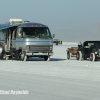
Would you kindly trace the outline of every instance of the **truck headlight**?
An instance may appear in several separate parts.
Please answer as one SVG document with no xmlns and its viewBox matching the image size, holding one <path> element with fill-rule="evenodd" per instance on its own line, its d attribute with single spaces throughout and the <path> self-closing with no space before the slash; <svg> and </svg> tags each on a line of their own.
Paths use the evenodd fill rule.
<svg viewBox="0 0 100 100">
<path fill-rule="evenodd" d="M 51 45 L 50 49 L 51 51 L 53 47 Z"/>
</svg>

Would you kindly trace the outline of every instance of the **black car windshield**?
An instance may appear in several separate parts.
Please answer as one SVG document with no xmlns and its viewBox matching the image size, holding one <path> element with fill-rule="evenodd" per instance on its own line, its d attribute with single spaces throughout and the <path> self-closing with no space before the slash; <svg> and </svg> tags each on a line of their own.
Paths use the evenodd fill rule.
<svg viewBox="0 0 100 100">
<path fill-rule="evenodd" d="M 21 35 L 21 37 L 26 38 L 52 38 L 51 35 L 51 34 L 48 28 L 44 27 L 46 28 L 36 27 L 22 27 L 24 28 L 19 28 L 19 32 Z"/>
</svg>

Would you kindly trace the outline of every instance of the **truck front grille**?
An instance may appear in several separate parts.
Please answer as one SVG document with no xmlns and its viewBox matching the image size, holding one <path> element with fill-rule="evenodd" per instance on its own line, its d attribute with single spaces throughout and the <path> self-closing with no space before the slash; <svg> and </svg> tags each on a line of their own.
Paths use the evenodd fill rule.
<svg viewBox="0 0 100 100">
<path fill-rule="evenodd" d="M 50 46 L 30 46 L 30 51 L 33 52 L 49 52 L 50 50 Z"/>
</svg>

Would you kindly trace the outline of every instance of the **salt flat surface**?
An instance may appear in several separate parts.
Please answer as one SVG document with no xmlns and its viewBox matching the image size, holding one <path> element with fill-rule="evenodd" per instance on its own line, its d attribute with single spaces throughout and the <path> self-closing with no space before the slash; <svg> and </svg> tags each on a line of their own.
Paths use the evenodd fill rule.
<svg viewBox="0 0 100 100">
<path fill-rule="evenodd" d="M 69 45 L 68 43 L 64 43 L 63 45 L 54 45 L 53 51 L 54 49 L 54 54 L 51 58 L 49 62 L 48 61 L 44 61 L 44 59 L 42 58 L 29 58 L 28 61 L 24 62 L 19 60 L 17 61 L 15 60 L 11 61 L 13 60 L 3 61 L 2 60 L 0 61 L 1 67 L 0 65 L 0 70 L 16 72 L 32 74 L 47 75 L 54 76 L 75 78 L 76 76 L 76 78 L 93 79 L 94 77 L 94 80 L 99 80 L 100 78 L 99 74 L 100 72 L 99 73 L 100 69 L 99 71 L 100 65 L 100 61 L 92 62 L 90 62 L 88 58 L 87 62 L 86 60 L 81 61 L 77 61 L 75 57 L 74 56 L 71 60 L 67 60 L 67 54 L 66 52 L 67 48 L 74 47 L 78 45 L 75 43 L 69 43 L 73 45 Z"/>
<path fill-rule="evenodd" d="M 30 100 L 55 100 L 100 100 L 100 61 L 92 62 L 89 61 L 89 59 L 80 61 L 77 61 L 75 57 L 74 56 L 71 60 L 67 60 L 67 54 L 66 52 L 67 48 L 74 47 L 78 46 L 77 45 L 77 43 L 65 42 L 61 45 L 54 45 L 53 51 L 54 49 L 54 54 L 51 58 L 49 62 L 44 60 L 43 58 L 29 58 L 28 61 L 25 62 L 18 60 L 19 61 L 13 60 L 14 61 L 10 60 L 6 61 L 0 60 L 0 77 L 1 81 L 0 84 L 0 88 L 3 89 L 7 90 L 12 89 L 19 90 L 26 89 L 31 92 L 30 93 L 28 96 L 22 96 L 24 95 L 18 96 L 17 97 L 18 99 L 25 100 L 29 99 Z M 13 97 L 13 100 L 18 100 L 14 97 L 12 96 L 6 96 L 2 95 L 2 100 L 11 100 L 12 97 Z"/>
</svg>

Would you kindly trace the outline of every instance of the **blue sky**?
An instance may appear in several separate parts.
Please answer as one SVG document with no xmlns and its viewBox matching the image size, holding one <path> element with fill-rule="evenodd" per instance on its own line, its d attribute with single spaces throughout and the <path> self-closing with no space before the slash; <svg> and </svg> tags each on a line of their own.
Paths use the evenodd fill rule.
<svg viewBox="0 0 100 100">
<path fill-rule="evenodd" d="M 10 18 L 20 18 L 24 20 L 28 20 L 32 22 L 36 22 L 44 24 L 49 26 L 49 27 L 51 31 L 52 32 L 56 34 L 60 32 L 54 30 L 60 30 L 58 29 L 65 30 L 72 30 L 70 31 L 77 30 L 82 30 L 92 26 L 94 24 L 98 22 L 100 22 L 100 0 L 0 0 L 0 23 L 4 23 L 9 21 Z"/>
</svg>

